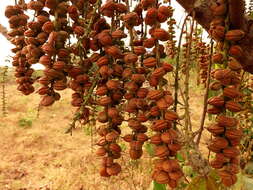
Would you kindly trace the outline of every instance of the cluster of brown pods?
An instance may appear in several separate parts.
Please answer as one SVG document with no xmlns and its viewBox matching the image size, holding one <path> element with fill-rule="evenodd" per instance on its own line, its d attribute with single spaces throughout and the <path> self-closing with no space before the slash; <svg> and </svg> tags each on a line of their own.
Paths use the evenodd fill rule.
<svg viewBox="0 0 253 190">
<path fill-rule="evenodd" d="M 33 47 L 29 46 L 28 45 L 26 40 L 25 39 L 25 33 L 27 29 L 27 21 L 29 17 L 24 13 L 24 11 L 21 6 L 16 5 L 14 6 L 9 6 L 6 8 L 5 15 L 9 20 L 9 24 L 11 29 L 8 33 L 8 34 L 11 38 L 11 43 L 15 45 L 15 48 L 12 49 L 12 52 L 15 53 L 12 64 L 16 69 L 14 70 L 16 71 L 15 76 L 17 78 L 16 82 L 18 83 L 18 90 L 22 92 L 23 94 L 28 95 L 34 92 L 35 89 L 32 85 L 34 82 L 31 77 L 33 72 L 33 70 L 31 67 L 31 54 L 37 56 L 37 52 L 32 50 Z"/>
<path fill-rule="evenodd" d="M 236 183 L 237 179 L 236 175 L 239 171 L 239 158 L 240 152 L 238 146 L 240 144 L 240 140 L 242 136 L 242 131 L 239 127 L 239 121 L 234 116 L 234 114 L 241 111 L 242 107 L 238 102 L 238 101 L 242 95 L 239 89 L 240 85 L 240 72 L 242 67 L 238 61 L 243 54 L 240 47 L 236 44 L 244 37 L 244 32 L 241 30 L 229 30 L 229 22 L 225 25 L 225 21 L 228 11 L 228 3 L 225 1 L 217 1 L 217 3 L 211 7 L 213 11 L 214 18 L 211 24 L 210 33 L 214 39 L 218 41 L 219 51 L 214 54 L 212 59 L 215 64 L 219 64 L 222 68 L 213 70 L 212 75 L 215 80 L 211 85 L 209 89 L 216 91 L 221 94 L 209 99 L 208 104 L 212 107 L 208 109 L 208 113 L 213 114 L 217 114 L 216 122 L 207 128 L 209 132 L 211 132 L 214 138 L 209 142 L 208 149 L 216 154 L 214 160 L 212 160 L 210 164 L 212 167 L 217 169 L 222 181 L 225 186 L 230 186 Z"/>
</svg>

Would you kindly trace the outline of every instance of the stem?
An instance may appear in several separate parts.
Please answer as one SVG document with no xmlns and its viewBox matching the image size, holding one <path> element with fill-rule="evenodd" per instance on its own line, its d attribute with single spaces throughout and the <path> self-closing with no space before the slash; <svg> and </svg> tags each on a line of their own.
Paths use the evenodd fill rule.
<svg viewBox="0 0 253 190">
<path fill-rule="evenodd" d="M 210 79 L 210 75 L 212 66 L 212 62 L 213 48 L 213 40 L 211 40 L 211 47 L 210 62 L 208 66 L 208 72 L 207 76 L 206 91 L 204 97 L 204 103 L 203 112 L 201 117 L 201 121 L 199 130 L 199 134 L 197 138 L 197 139 L 196 143 L 198 147 L 199 145 L 202 133 L 204 129 L 205 118 L 206 116 L 207 108 L 207 104 L 209 91 Z"/>
<path fill-rule="evenodd" d="M 190 118 L 189 101 L 190 97 L 189 96 L 189 88 L 190 70 L 190 60 L 191 52 L 192 40 L 194 28 L 195 21 L 194 20 L 194 15 L 193 15 L 193 19 L 191 25 L 189 40 L 189 45 L 187 46 L 186 59 L 185 73 L 186 73 L 184 85 L 185 87 L 185 91 L 184 91 L 186 103 L 185 101 L 185 117 L 186 115 L 185 122 L 185 127 L 187 130 L 188 132 L 188 127 L 190 122 Z M 191 124 L 190 126 L 190 130 L 192 130 Z M 192 13 L 195 14 L 194 12 Z"/>
<path fill-rule="evenodd" d="M 180 36 L 177 50 L 178 50 L 176 59 L 176 63 L 175 78 L 174 85 L 175 89 L 174 96 L 174 111 L 177 112 L 178 97 L 179 83 L 179 78 L 180 62 L 180 58 L 181 46 L 183 34 L 184 28 L 189 15 L 187 15 L 184 20 L 184 22 L 182 26 Z"/>
<path fill-rule="evenodd" d="M 85 107 L 85 106 L 89 100 L 92 95 L 93 91 L 95 88 L 99 79 L 99 75 L 98 74 L 95 76 L 95 80 L 93 82 L 91 87 L 89 88 L 87 96 L 84 97 L 84 101 L 81 106 L 79 111 L 75 113 L 74 117 L 71 123 L 69 128 L 67 129 L 65 133 L 71 133 L 72 136 L 72 131 L 75 127 L 76 122 L 80 119 L 81 114 L 83 111 Z"/>
</svg>

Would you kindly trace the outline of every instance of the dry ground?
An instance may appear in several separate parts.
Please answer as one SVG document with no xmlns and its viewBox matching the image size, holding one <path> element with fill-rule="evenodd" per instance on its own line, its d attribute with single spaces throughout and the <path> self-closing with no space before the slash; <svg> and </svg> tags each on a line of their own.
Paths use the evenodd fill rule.
<svg viewBox="0 0 253 190">
<path fill-rule="evenodd" d="M 22 96 L 19 92 L 15 90 L 16 86 L 12 83 L 7 83 L 8 113 L 7 117 L 0 117 L 0 190 L 107 190 L 119 190 L 123 189 L 130 190 L 146 190 L 150 185 L 151 160 L 146 153 L 143 160 L 137 162 L 129 161 L 127 154 L 128 150 L 126 149 L 123 157 L 120 162 L 123 164 L 123 171 L 121 175 L 108 179 L 101 178 L 97 173 L 100 161 L 96 158 L 92 152 L 95 147 L 91 146 L 91 137 L 87 128 L 79 128 L 75 130 L 72 136 L 64 133 L 68 126 L 74 111 L 70 105 L 71 90 L 62 93 L 62 99 L 49 108 L 43 108 L 40 112 L 39 118 L 37 118 L 37 105 L 39 101 L 39 96 L 35 94 L 28 96 Z M 202 95 L 197 91 L 195 95 L 191 98 L 193 111 L 192 118 L 194 127 L 199 126 L 199 120 L 201 112 Z"/>
</svg>

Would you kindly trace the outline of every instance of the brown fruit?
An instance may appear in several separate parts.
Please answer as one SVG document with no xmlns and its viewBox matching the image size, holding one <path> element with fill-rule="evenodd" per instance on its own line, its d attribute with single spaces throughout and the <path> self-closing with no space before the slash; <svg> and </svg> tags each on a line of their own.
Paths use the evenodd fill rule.
<svg viewBox="0 0 253 190">
<path fill-rule="evenodd" d="M 113 131 L 109 133 L 105 136 L 106 141 L 111 142 L 115 141 L 119 136 L 119 133 L 115 131 Z"/>
<path fill-rule="evenodd" d="M 101 57 L 97 60 L 96 64 L 100 67 L 104 65 L 108 65 L 109 63 L 109 58 L 107 56 L 103 56 Z"/>
<path fill-rule="evenodd" d="M 107 151 L 104 147 L 100 147 L 96 152 L 97 157 L 98 156 L 102 156 L 101 157 L 106 155 Z"/>
<path fill-rule="evenodd" d="M 155 171 L 152 176 L 152 177 L 157 183 L 161 184 L 165 184 L 169 183 L 170 179 L 168 174 L 166 172 L 162 171 Z"/>
<path fill-rule="evenodd" d="M 170 172 L 169 175 L 170 179 L 177 181 L 183 176 L 183 172 L 181 170 L 177 170 L 177 171 Z"/>
<path fill-rule="evenodd" d="M 169 156 L 170 151 L 169 150 L 167 146 L 163 145 L 159 145 L 155 147 L 155 156 L 162 158 L 168 156 Z"/>
<path fill-rule="evenodd" d="M 143 142 L 143 143 L 148 140 L 148 136 L 144 133 L 139 133 L 136 135 L 137 141 Z"/>
<path fill-rule="evenodd" d="M 134 137 L 133 135 L 129 134 L 127 136 L 126 134 L 123 138 L 124 141 L 129 142 L 133 141 Z"/>
<path fill-rule="evenodd" d="M 211 35 L 214 39 L 218 41 L 222 41 L 224 39 L 225 33 L 225 27 L 223 26 L 218 25 L 216 26 L 215 26 L 209 31 Z"/>
<path fill-rule="evenodd" d="M 212 12 L 214 16 L 222 16 L 226 14 L 227 10 L 227 6 L 224 2 L 223 4 L 215 4 L 215 5 L 211 7 Z"/>
<path fill-rule="evenodd" d="M 152 144 L 156 144 L 157 145 L 162 143 L 161 136 L 160 134 L 156 134 L 152 136 L 151 135 L 150 141 Z"/>
<path fill-rule="evenodd" d="M 166 111 L 165 114 L 164 118 L 169 121 L 175 121 L 179 119 L 179 117 L 176 112 L 172 111 Z"/>
<path fill-rule="evenodd" d="M 223 54 L 219 53 L 217 53 L 212 56 L 212 61 L 215 63 L 221 64 L 223 62 L 224 58 Z"/>
<path fill-rule="evenodd" d="M 226 97 L 233 98 L 231 99 L 236 98 L 242 96 L 242 93 L 238 91 L 235 87 L 232 86 L 224 88 L 223 93 L 224 96 Z"/>
<path fill-rule="evenodd" d="M 129 152 L 130 158 L 134 160 L 140 159 L 143 153 L 143 151 L 142 150 L 138 150 L 130 149 Z"/>
<path fill-rule="evenodd" d="M 244 54 L 242 48 L 238 45 L 232 45 L 229 50 L 229 55 L 234 56 L 232 57 L 238 58 L 242 57 Z"/>
<path fill-rule="evenodd" d="M 170 105 L 166 102 L 165 98 L 160 98 L 160 99 L 156 101 L 156 104 L 160 110 L 167 110 L 167 109 Z"/>
<path fill-rule="evenodd" d="M 227 101 L 225 105 L 226 109 L 227 109 L 232 112 L 238 112 L 242 111 L 242 107 L 239 103 L 232 101 Z"/>
<path fill-rule="evenodd" d="M 116 31 L 112 32 L 111 36 L 112 34 L 112 38 L 117 39 L 125 38 L 128 36 L 121 30 L 114 30 Z"/>
<path fill-rule="evenodd" d="M 137 121 L 139 120 L 133 119 L 129 119 L 128 122 L 128 126 L 133 129 L 137 130 L 141 128 L 141 122 Z"/>
<path fill-rule="evenodd" d="M 152 35 L 153 35 L 155 39 L 157 39 L 161 41 L 167 41 L 169 38 L 169 33 L 163 29 L 159 28 L 155 29 Z"/>
<path fill-rule="evenodd" d="M 171 124 L 169 123 L 165 120 L 157 120 L 152 124 L 151 129 L 155 131 L 159 131 L 169 128 Z"/>
<path fill-rule="evenodd" d="M 96 95 L 102 96 L 107 94 L 108 90 L 106 86 L 102 86 L 98 87 L 96 91 Z"/>
<path fill-rule="evenodd" d="M 216 91 L 220 90 L 222 86 L 220 82 L 216 81 L 218 82 L 214 82 L 210 84 L 210 89 L 214 91 Z"/>
<path fill-rule="evenodd" d="M 216 97 L 213 97 L 208 100 L 208 104 L 218 107 L 223 107 L 225 102 L 224 103 L 224 98 L 218 96 L 214 96 Z"/>
<path fill-rule="evenodd" d="M 118 144 L 114 143 L 111 143 L 109 146 L 109 150 L 113 152 L 121 152 L 121 148 Z"/>
<path fill-rule="evenodd" d="M 111 98 L 109 97 L 103 97 L 98 100 L 98 104 L 102 106 L 107 106 L 111 104 L 112 102 Z"/>
<path fill-rule="evenodd" d="M 52 105 L 55 101 L 54 97 L 49 95 L 45 95 L 45 97 L 44 95 L 41 101 L 40 100 L 40 105 L 43 106 L 48 106 Z"/>
<path fill-rule="evenodd" d="M 234 139 L 239 139 L 243 136 L 243 132 L 242 129 L 227 129 L 225 133 L 225 135 L 229 140 Z"/>
<path fill-rule="evenodd" d="M 158 67 L 160 68 L 156 68 L 152 73 L 153 76 L 157 78 L 159 78 L 163 77 L 166 73 L 165 69 L 162 67 Z"/>
<path fill-rule="evenodd" d="M 230 117 L 222 115 L 220 115 L 217 117 L 217 121 L 219 125 L 224 127 L 229 128 L 235 127 L 238 123 L 237 119 Z"/>
<path fill-rule="evenodd" d="M 169 144 L 173 142 L 172 141 L 176 140 L 178 138 L 178 134 L 176 130 L 172 129 L 168 129 L 167 131 L 161 134 L 161 140 L 165 143 Z"/>
<path fill-rule="evenodd" d="M 225 138 L 219 137 L 215 137 L 211 142 L 212 146 L 214 146 L 220 149 L 224 149 L 224 148 L 228 147 L 229 143 L 228 142 Z"/>
<path fill-rule="evenodd" d="M 241 30 L 232 30 L 228 31 L 225 35 L 225 39 L 231 41 L 238 41 L 242 39 L 245 35 L 245 32 Z"/>
<path fill-rule="evenodd" d="M 134 53 L 137 55 L 142 55 L 146 53 L 146 51 L 145 47 L 141 46 L 134 46 Z"/>
<path fill-rule="evenodd" d="M 143 46 L 147 48 L 152 48 L 155 44 L 155 38 L 147 38 L 149 39 L 145 39 L 143 42 Z"/>
<path fill-rule="evenodd" d="M 146 67 L 151 68 L 156 66 L 157 64 L 157 62 L 155 58 L 153 57 L 149 57 L 143 60 L 143 65 Z"/>
<path fill-rule="evenodd" d="M 113 163 L 111 167 L 107 167 L 106 171 L 110 176 L 117 175 L 121 172 L 121 167 L 118 163 L 114 163 L 114 165 Z"/>
<path fill-rule="evenodd" d="M 218 114 L 222 113 L 222 108 L 213 106 L 213 107 L 207 109 L 207 113 L 212 114 Z"/>
<path fill-rule="evenodd" d="M 225 156 L 229 158 L 234 158 L 240 155 L 240 152 L 238 148 L 234 147 L 227 147 L 227 148 L 223 150 L 224 157 Z"/>
<path fill-rule="evenodd" d="M 106 83 L 107 88 L 110 90 L 116 90 L 120 88 L 121 86 L 120 81 L 118 80 L 108 80 Z"/>
<path fill-rule="evenodd" d="M 232 70 L 236 71 L 240 71 L 242 69 L 242 65 L 237 61 L 235 59 L 231 59 L 228 63 L 228 67 Z"/>
<path fill-rule="evenodd" d="M 107 171 L 106 167 L 101 167 L 99 172 L 100 174 L 100 176 L 105 177 L 110 177 L 110 176 L 107 172 Z"/>
<path fill-rule="evenodd" d="M 137 150 L 142 150 L 143 142 L 138 141 L 134 140 L 135 141 L 131 141 L 130 144 L 130 149 Z"/>
<path fill-rule="evenodd" d="M 124 58 L 124 62 L 128 64 L 133 64 L 137 62 L 138 58 L 138 56 L 136 54 L 132 53 L 128 53 L 126 54 L 125 54 Z"/>
<path fill-rule="evenodd" d="M 177 160 L 173 159 L 167 159 L 163 161 L 162 164 L 162 169 L 167 172 L 171 172 L 176 171 L 180 169 L 180 166 Z"/>
<path fill-rule="evenodd" d="M 214 135 L 218 135 L 223 134 L 225 129 L 223 128 L 225 127 L 220 126 L 217 124 L 214 124 L 210 125 L 208 128 L 207 126 L 207 130 L 213 134 Z"/>
<path fill-rule="evenodd" d="M 160 90 L 150 90 L 147 95 L 147 98 L 151 100 L 158 100 L 164 96 L 164 92 Z"/>
</svg>

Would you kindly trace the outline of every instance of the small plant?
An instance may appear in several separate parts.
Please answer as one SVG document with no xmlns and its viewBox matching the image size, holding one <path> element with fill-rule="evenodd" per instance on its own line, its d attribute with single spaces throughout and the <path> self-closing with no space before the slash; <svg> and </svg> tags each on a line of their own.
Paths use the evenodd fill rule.
<svg viewBox="0 0 253 190">
<path fill-rule="evenodd" d="M 33 123 L 32 119 L 26 118 L 21 118 L 22 119 L 19 119 L 18 124 L 20 127 L 29 128 L 27 127 L 32 127 L 32 123 Z"/>
</svg>

